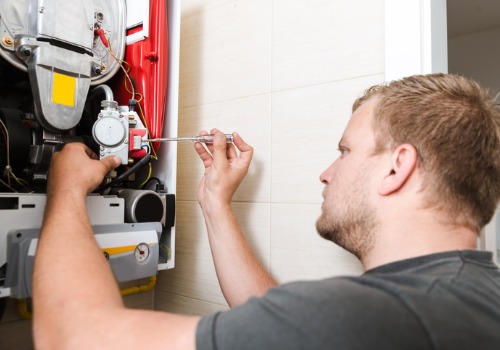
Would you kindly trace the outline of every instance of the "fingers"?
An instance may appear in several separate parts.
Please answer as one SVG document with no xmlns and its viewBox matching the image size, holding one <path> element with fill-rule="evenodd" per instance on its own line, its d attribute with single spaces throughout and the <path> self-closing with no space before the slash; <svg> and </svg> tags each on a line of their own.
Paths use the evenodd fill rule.
<svg viewBox="0 0 500 350">
<path fill-rule="evenodd" d="M 98 155 L 91 150 L 90 148 L 83 144 L 79 144 L 82 145 L 84 147 L 85 151 L 85 152 L 90 158 L 95 159 L 99 159 Z"/>
<path fill-rule="evenodd" d="M 226 155 L 227 153 L 227 158 L 228 158 L 230 162 L 237 158 L 237 154 L 236 149 L 233 143 L 228 143 L 227 146 Z M 235 134 L 237 133 L 233 133 L 233 139 Z"/>
<path fill-rule="evenodd" d="M 196 142 L 194 145 L 195 149 L 197 152 L 205 167 L 206 168 L 210 167 L 212 163 L 213 160 L 211 155 L 207 149 L 200 142 Z"/>
<path fill-rule="evenodd" d="M 237 132 L 233 132 L 233 142 L 240 152 L 240 158 L 244 159 L 249 162 L 252 158 L 253 154 L 253 147 L 246 143 L 242 138 Z"/>
<path fill-rule="evenodd" d="M 253 147 L 246 143 L 237 132 L 233 132 L 233 143 L 227 143 L 225 136 L 219 129 L 215 128 L 210 131 L 210 135 L 215 135 L 213 143 L 202 144 L 198 142 L 194 145 L 195 149 L 204 163 L 205 167 L 209 167 L 213 161 L 221 161 L 225 162 L 227 159 L 230 163 L 234 160 L 238 159 L 237 149 L 241 152 L 240 157 L 249 162 L 253 155 Z M 207 131 L 203 130 L 199 133 L 200 136 L 209 134 Z"/>
</svg>

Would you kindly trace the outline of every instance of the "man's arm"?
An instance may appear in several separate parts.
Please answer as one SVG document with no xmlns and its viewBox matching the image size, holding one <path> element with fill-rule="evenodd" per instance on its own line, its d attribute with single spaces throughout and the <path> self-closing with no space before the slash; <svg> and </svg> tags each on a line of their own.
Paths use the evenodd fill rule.
<svg viewBox="0 0 500 350">
<path fill-rule="evenodd" d="M 219 282 L 223 293 L 229 305 L 233 307 L 243 303 L 252 296 L 261 296 L 270 288 L 277 284 L 257 259 L 244 236 L 231 208 L 231 198 L 247 173 L 253 154 L 253 148 L 245 142 L 238 134 L 234 133 L 234 144 L 227 144 L 224 136 L 218 129 L 214 129 L 210 132 L 216 135 L 213 145 L 208 145 L 208 150 L 198 142 L 194 145 L 205 167 L 205 173 L 200 182 L 197 196 L 202 209 L 206 224 L 212 253 Z M 200 135 L 208 134 L 201 131 Z M 239 157 L 236 148 L 240 151 Z"/>
<path fill-rule="evenodd" d="M 105 174 L 110 171 L 119 164 L 119 160 L 109 157 L 100 161 L 91 159 L 92 153 L 84 144 L 67 144 L 62 151 L 55 154 L 51 164 L 47 193 L 47 204 L 36 255 L 33 280 L 34 324 L 34 338 L 37 349 L 90 349 L 94 348 L 111 349 L 137 348 L 141 344 L 147 344 L 153 348 L 172 348 L 195 349 L 195 330 L 199 318 L 174 315 L 143 310 L 129 310 L 124 307 L 121 296 L 110 267 L 96 243 L 87 214 L 86 205 L 86 195 L 98 186 Z"/>
</svg>

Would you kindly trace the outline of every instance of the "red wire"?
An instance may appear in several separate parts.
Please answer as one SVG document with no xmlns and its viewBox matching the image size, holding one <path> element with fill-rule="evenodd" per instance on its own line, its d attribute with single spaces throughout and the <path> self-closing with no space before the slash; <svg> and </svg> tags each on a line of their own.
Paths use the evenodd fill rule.
<svg viewBox="0 0 500 350">
<path fill-rule="evenodd" d="M 98 35 L 100 38 L 103 44 L 106 48 L 109 48 L 109 43 L 106 37 L 105 33 L 103 29 L 98 29 L 93 32 Z"/>
</svg>

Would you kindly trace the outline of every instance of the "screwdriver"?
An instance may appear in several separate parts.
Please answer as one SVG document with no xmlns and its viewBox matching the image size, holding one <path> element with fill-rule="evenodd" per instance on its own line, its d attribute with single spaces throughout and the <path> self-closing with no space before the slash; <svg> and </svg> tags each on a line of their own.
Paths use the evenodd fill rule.
<svg viewBox="0 0 500 350">
<path fill-rule="evenodd" d="M 194 142 L 200 142 L 209 144 L 213 143 L 215 135 L 202 135 L 198 136 L 186 137 L 162 138 L 144 139 L 142 140 L 145 142 L 168 142 L 172 141 L 183 142 L 187 141 Z M 232 143 L 233 141 L 233 135 L 231 134 L 224 134 L 227 143 Z"/>
</svg>

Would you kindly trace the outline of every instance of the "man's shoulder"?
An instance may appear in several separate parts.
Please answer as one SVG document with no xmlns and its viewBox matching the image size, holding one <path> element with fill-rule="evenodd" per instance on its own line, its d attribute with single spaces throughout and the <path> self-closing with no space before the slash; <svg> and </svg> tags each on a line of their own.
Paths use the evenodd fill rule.
<svg viewBox="0 0 500 350">
<path fill-rule="evenodd" d="M 266 294 L 262 301 L 265 303 L 271 303 L 276 306 L 291 309 L 297 312 L 313 312 L 323 313 L 344 311 L 354 315 L 360 312 L 366 315 L 368 311 L 375 315 L 380 310 L 388 310 L 400 314 L 400 309 L 405 307 L 404 303 L 400 302 L 398 294 L 391 292 L 391 281 L 378 280 L 377 283 L 373 283 L 363 276 L 340 276 L 314 281 L 301 281 L 288 283 L 272 289 Z"/>
</svg>

